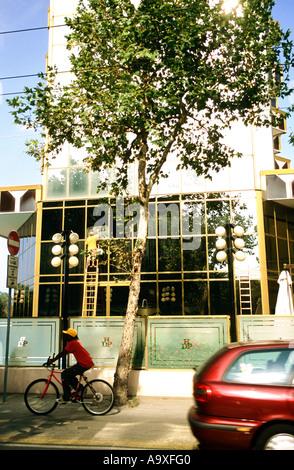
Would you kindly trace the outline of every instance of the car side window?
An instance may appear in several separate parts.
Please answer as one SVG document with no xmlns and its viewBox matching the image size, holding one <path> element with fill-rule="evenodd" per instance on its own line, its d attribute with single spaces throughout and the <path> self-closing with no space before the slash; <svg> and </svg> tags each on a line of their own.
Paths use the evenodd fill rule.
<svg viewBox="0 0 294 470">
<path fill-rule="evenodd" d="M 294 373 L 294 350 L 289 348 L 280 349 L 274 348 L 276 349 L 263 349 L 252 351 L 252 350 L 243 352 L 227 369 L 223 377 L 223 381 L 229 382 L 246 383 L 275 385 L 292 384 Z"/>
</svg>

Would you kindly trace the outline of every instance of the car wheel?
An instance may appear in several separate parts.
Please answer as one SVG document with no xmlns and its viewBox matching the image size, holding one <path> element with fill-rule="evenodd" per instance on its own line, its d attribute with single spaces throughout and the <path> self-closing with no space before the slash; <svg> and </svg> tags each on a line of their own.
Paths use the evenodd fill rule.
<svg viewBox="0 0 294 470">
<path fill-rule="evenodd" d="M 260 450 L 294 450 L 294 426 L 287 424 L 278 424 L 280 425 L 275 425 L 268 428 L 261 433 L 256 442 L 255 449 Z"/>
</svg>

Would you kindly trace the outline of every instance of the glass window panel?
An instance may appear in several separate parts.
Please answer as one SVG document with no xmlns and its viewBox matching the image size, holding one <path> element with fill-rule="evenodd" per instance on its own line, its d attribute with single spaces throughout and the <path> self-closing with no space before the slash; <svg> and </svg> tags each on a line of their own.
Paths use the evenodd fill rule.
<svg viewBox="0 0 294 470">
<path fill-rule="evenodd" d="M 70 166 L 81 166 L 83 163 L 84 158 L 87 157 L 87 154 L 84 148 L 80 149 L 70 146 Z"/>
<path fill-rule="evenodd" d="M 192 192 L 204 192 L 205 190 L 205 180 L 203 176 L 197 176 L 196 172 L 194 170 L 190 169 L 182 169 L 181 171 L 182 185 L 182 191 L 183 193 Z"/>
<path fill-rule="evenodd" d="M 85 210 L 84 206 L 79 208 L 71 208 L 65 209 L 64 229 L 70 231 L 76 232 L 79 236 L 80 240 L 85 238 Z"/>
<path fill-rule="evenodd" d="M 40 270 L 40 274 L 53 274 L 57 275 L 61 273 L 61 267 L 53 267 L 51 264 L 51 260 L 52 260 L 54 256 L 52 253 L 52 248 L 54 245 L 53 241 L 52 243 L 42 243 L 41 245 L 41 249 Z"/>
<path fill-rule="evenodd" d="M 225 191 L 230 187 L 229 174 L 230 176 L 229 168 L 223 168 L 218 172 L 211 170 L 210 173 L 211 179 L 206 177 L 205 182 L 206 191 L 211 191 L 216 190 L 221 191 Z"/>
<path fill-rule="evenodd" d="M 28 276 L 29 278 L 33 278 L 34 277 L 35 269 L 35 245 L 31 247 L 30 254 L 30 260 Z"/>
<path fill-rule="evenodd" d="M 184 282 L 184 311 L 185 315 L 204 315 L 208 314 L 208 288 L 207 281 L 199 281 L 195 282 Z"/>
<path fill-rule="evenodd" d="M 277 258 L 276 241 L 274 237 L 265 236 L 266 249 L 267 267 L 270 270 L 278 270 Z"/>
<path fill-rule="evenodd" d="M 230 125 L 225 132 L 225 142 L 229 147 L 234 149 L 236 153 L 238 152 L 242 153 L 242 158 L 233 158 L 230 166 L 236 167 L 235 179 L 240 181 L 241 171 L 238 172 L 239 164 L 243 170 L 242 162 L 243 164 L 244 160 L 252 173 L 254 170 L 252 167 L 252 130 L 250 126 L 246 126 L 238 120 L 230 124 Z"/>
<path fill-rule="evenodd" d="M 152 239 L 147 239 L 146 248 L 142 264 L 142 272 L 156 272 L 156 240 Z"/>
<path fill-rule="evenodd" d="M 107 288 L 102 286 L 98 286 L 97 296 L 96 315 L 99 316 L 105 316 L 106 314 L 106 301 L 107 293 L 106 295 L 107 289 Z M 101 280 L 101 275 L 100 278 Z"/>
<path fill-rule="evenodd" d="M 157 291 L 156 283 L 147 283 L 141 282 L 139 299 L 138 306 L 138 315 L 143 315 L 143 316 L 156 314 L 157 312 L 156 289 Z"/>
<path fill-rule="evenodd" d="M 65 144 L 62 148 L 60 152 L 57 154 L 56 158 L 52 159 L 51 160 L 51 164 L 53 168 L 67 167 L 68 165 L 68 152 L 69 154 L 68 144 Z"/>
<path fill-rule="evenodd" d="M 205 233 L 205 210 L 204 201 L 200 202 L 186 201 L 181 203 L 182 227 L 182 235 L 184 236 L 199 235 Z"/>
<path fill-rule="evenodd" d="M 207 201 L 207 232 L 211 234 L 215 234 L 215 231 L 218 226 L 223 226 L 230 222 L 230 203 L 228 200 L 216 199 L 212 201 Z"/>
<path fill-rule="evenodd" d="M 292 211 L 288 210 L 287 216 L 288 222 L 288 228 L 289 238 L 292 240 L 294 240 L 294 211 Z"/>
<path fill-rule="evenodd" d="M 64 202 L 65 207 L 83 206 L 87 205 L 86 204 L 86 200 L 82 199 L 82 200 L 80 199 L 78 200 L 69 200 Z"/>
<path fill-rule="evenodd" d="M 67 171 L 66 169 L 58 170 L 54 170 L 48 169 L 47 172 L 47 198 L 50 199 L 61 199 L 66 197 L 67 181 Z"/>
<path fill-rule="evenodd" d="M 148 208 L 148 237 L 156 238 L 156 227 L 157 221 L 156 204 L 152 203 L 149 203 Z"/>
<path fill-rule="evenodd" d="M 128 178 L 127 193 L 132 195 L 136 193 L 136 188 L 135 184 L 137 179 L 136 177 L 137 173 L 135 175 L 135 168 L 133 164 L 129 164 L 131 165 L 128 165 Z"/>
<path fill-rule="evenodd" d="M 270 310 L 270 314 L 275 314 L 275 308 L 276 306 L 278 293 L 279 285 L 277 281 L 278 279 L 278 274 L 276 280 L 269 280 L 268 282 L 269 300 Z"/>
<path fill-rule="evenodd" d="M 257 217 L 256 198 L 251 198 L 239 197 L 232 199 L 232 220 L 234 221 L 234 225 L 241 225 L 244 229 L 245 233 L 249 233 L 256 232 L 257 222 Z"/>
<path fill-rule="evenodd" d="M 82 168 L 70 168 L 69 171 L 69 197 L 85 197 L 88 195 L 89 191 L 89 174 L 85 172 Z"/>
<path fill-rule="evenodd" d="M 161 178 L 158 184 L 158 191 L 157 189 L 158 194 L 162 194 L 181 193 L 181 185 L 180 170 L 177 171 L 178 161 L 168 161 L 164 163 L 164 164 L 162 169 L 163 173 L 167 175 L 167 178 Z"/>
<path fill-rule="evenodd" d="M 228 315 L 230 314 L 228 306 L 229 292 L 229 282 L 225 281 L 210 281 L 209 286 L 210 310 L 210 315 Z"/>
<path fill-rule="evenodd" d="M 125 316 L 127 307 L 129 288 L 129 286 L 124 286 L 112 285 L 110 288 L 110 295 L 111 299 L 110 306 L 110 315 L 113 316 Z"/>
<path fill-rule="evenodd" d="M 82 316 L 83 291 L 83 285 L 81 284 L 73 284 L 69 283 L 68 286 L 68 315 L 69 317 L 74 316 Z"/>
<path fill-rule="evenodd" d="M 285 238 L 287 237 L 287 232 L 286 213 L 286 208 L 278 204 L 276 204 L 275 208 L 276 216 L 277 236 Z"/>
<path fill-rule="evenodd" d="M 104 170 L 106 169 L 102 169 L 98 172 L 90 172 L 90 195 L 93 196 L 97 194 L 101 197 L 102 196 L 109 195 L 110 191 L 111 175 L 111 171 L 110 169 Z M 107 187 L 105 190 L 101 190 L 97 193 L 98 187 L 98 185 L 102 182 L 107 182 Z"/>
<path fill-rule="evenodd" d="M 160 315 L 182 315 L 182 285 L 183 284 L 171 281 L 164 283 L 159 283 L 159 311 Z"/>
<path fill-rule="evenodd" d="M 89 234 L 90 229 L 94 229 L 94 232 L 98 234 L 99 238 L 111 238 L 116 237 L 116 227 L 115 210 L 115 206 L 111 206 L 108 202 L 107 198 L 102 198 L 97 201 L 96 205 L 88 208 L 87 215 L 87 234 Z M 124 238 L 123 223 L 122 225 L 122 232 L 118 238 Z M 123 215 L 122 220 L 123 222 Z"/>
<path fill-rule="evenodd" d="M 264 221 L 265 233 L 272 235 L 275 235 L 275 231 L 274 212 L 274 207 L 273 203 L 269 202 L 264 202 L 263 206 L 264 212 Z"/>
<path fill-rule="evenodd" d="M 178 203 L 167 202 L 167 203 L 161 202 L 157 204 L 158 229 L 158 235 L 167 237 L 170 236 L 179 237 L 180 233 L 180 208 Z"/>
<path fill-rule="evenodd" d="M 243 154 L 242 158 L 232 159 L 232 164 L 229 170 L 230 172 L 230 185 L 232 190 L 237 190 L 241 187 L 245 189 L 254 189 L 254 173 L 253 160 L 251 156 L 247 157 Z M 245 139 L 241 139 L 238 133 L 239 145 L 241 140 L 242 144 L 245 142 Z M 251 138 L 248 141 L 250 147 L 251 144 Z"/>
<path fill-rule="evenodd" d="M 59 316 L 59 310 L 60 288 L 60 284 L 52 285 L 45 284 L 39 286 L 39 305 L 38 316 L 42 317 L 46 317 Z"/>
<path fill-rule="evenodd" d="M 263 312 L 262 313 L 261 293 L 261 284 L 259 280 L 252 280 L 251 282 L 251 286 L 252 306 L 252 313 L 257 315 L 261 315 Z"/>
<path fill-rule="evenodd" d="M 33 314 L 33 303 L 34 289 L 34 285 L 30 285 L 29 288 L 29 300 L 27 316 L 31 317 Z"/>
<path fill-rule="evenodd" d="M 13 303 L 13 316 L 16 317 L 28 317 L 30 308 L 29 309 L 30 294 L 29 287 L 22 284 L 22 286 L 19 290 L 15 290 L 14 294 Z"/>
<path fill-rule="evenodd" d="M 288 264 L 289 262 L 289 258 L 287 241 L 282 239 L 278 239 L 278 243 L 279 261 L 279 270 L 282 271 L 283 269 L 283 265 L 284 263 Z"/>
<path fill-rule="evenodd" d="M 42 215 L 42 240 L 51 240 L 53 235 L 56 233 L 60 233 L 62 230 L 62 209 L 53 209 L 49 210 L 43 210 Z"/>
<path fill-rule="evenodd" d="M 290 253 L 290 257 L 291 263 L 293 262 L 294 258 L 294 242 L 289 241 L 291 242 L 289 242 Z"/>
<path fill-rule="evenodd" d="M 131 257 L 132 243 L 130 240 L 122 239 L 113 240 L 109 250 L 110 252 L 109 258 L 110 270 L 111 273 L 122 273 L 124 277 L 128 278 L 131 268 Z M 105 251 L 108 249 L 106 245 L 105 249 L 102 241 L 101 245 Z"/>
<path fill-rule="evenodd" d="M 168 271 L 170 272 L 175 271 L 181 271 L 181 247 L 179 239 L 158 239 L 158 271 Z"/>
<path fill-rule="evenodd" d="M 188 239 L 184 245 L 185 249 L 183 251 L 183 271 L 207 271 L 206 246 L 206 237 L 193 237 L 189 240 L 190 244 L 188 244 Z M 192 249 L 186 249 L 190 247 Z"/>
</svg>

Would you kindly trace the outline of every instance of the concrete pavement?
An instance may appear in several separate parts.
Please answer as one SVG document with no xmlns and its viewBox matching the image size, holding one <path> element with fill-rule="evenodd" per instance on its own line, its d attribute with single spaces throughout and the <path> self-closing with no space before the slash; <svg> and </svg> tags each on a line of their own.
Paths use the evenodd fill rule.
<svg viewBox="0 0 294 470">
<path fill-rule="evenodd" d="M 35 416 L 26 408 L 22 394 L 7 394 L 5 404 L 0 394 L 0 449 L 8 449 L 16 446 L 23 449 L 38 448 L 38 446 L 47 446 L 51 448 L 93 449 L 110 449 L 115 448 L 127 450 L 181 450 L 188 451 L 197 449 L 197 442 L 190 430 L 187 419 L 188 408 L 193 404 L 193 398 L 138 397 L 132 400 L 129 405 L 122 407 L 115 407 L 105 416 L 93 416 L 86 412 L 80 404 L 71 403 L 64 405 L 59 405 L 49 416 Z"/>
</svg>

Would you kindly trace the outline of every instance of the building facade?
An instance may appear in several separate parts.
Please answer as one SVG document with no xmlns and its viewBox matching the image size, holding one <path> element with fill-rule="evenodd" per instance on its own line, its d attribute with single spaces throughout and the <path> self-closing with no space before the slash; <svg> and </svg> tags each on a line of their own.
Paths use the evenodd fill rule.
<svg viewBox="0 0 294 470">
<path fill-rule="evenodd" d="M 278 288 L 277 280 L 284 265 L 293 263 L 294 249 L 294 205 L 293 190 L 294 170 L 290 169 L 289 161 L 281 157 L 280 137 L 286 130 L 285 122 L 278 128 L 255 128 L 238 122 L 227 132 L 226 142 L 243 156 L 232 159 L 231 166 L 211 175 L 211 180 L 200 177 L 188 170 L 176 170 L 177 160 L 171 155 L 164 168 L 168 176 L 155 187 L 149 205 L 150 220 L 146 253 L 143 264 L 138 316 L 183 318 L 187 321 L 196 317 L 208 318 L 228 315 L 229 279 L 228 264 L 217 260 L 217 226 L 243 226 L 246 258 L 242 261 L 234 260 L 234 281 L 235 315 L 267 315 L 274 314 Z M 62 264 L 58 267 L 52 266 L 52 236 L 63 231 L 73 231 L 79 235 L 79 264 L 68 272 L 68 316 L 72 318 L 86 316 L 84 312 L 86 257 L 82 255 L 90 230 L 96 227 L 110 231 L 111 237 L 119 243 L 123 241 L 127 250 L 131 251 L 135 239 L 136 225 L 136 214 L 132 197 L 113 198 L 107 190 L 97 194 L 97 184 L 106 177 L 111 180 L 112 174 L 84 173 L 83 152 L 75 150 L 68 144 L 51 164 L 43 167 L 43 186 L 34 190 L 34 210 L 26 214 L 25 222 L 18 217 L 17 228 L 20 238 L 18 290 L 14 294 L 13 317 L 62 317 L 64 274 Z M 119 262 L 114 263 L 105 249 L 99 268 L 97 298 L 91 316 L 102 318 L 124 317 L 126 309 L 129 283 L 128 273 Z M 47 64 L 63 71 L 69 70 L 65 39 L 66 27 L 52 28 L 64 24 L 64 17 L 75 13 L 76 0 L 51 1 L 48 12 L 49 40 Z M 137 193 L 137 172 L 134 164 L 129 167 L 129 194 L 135 197 Z M 13 194 L 23 188 L 0 188 L 2 201 L 5 193 Z M 66 83 L 70 75 L 66 72 L 60 74 L 60 81 Z M 2 209 L 0 217 L 12 211 Z M 271 105 L 277 107 L 278 103 L 275 99 Z M 123 225 L 118 224 L 123 219 Z"/>
</svg>

